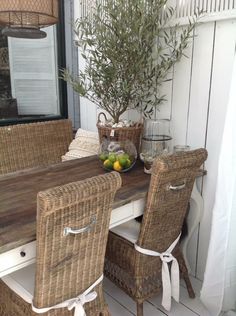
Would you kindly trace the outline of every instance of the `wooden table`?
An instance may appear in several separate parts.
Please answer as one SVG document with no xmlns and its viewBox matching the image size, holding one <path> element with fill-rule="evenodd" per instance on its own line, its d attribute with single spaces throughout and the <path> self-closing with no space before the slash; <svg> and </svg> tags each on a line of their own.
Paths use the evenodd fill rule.
<svg viewBox="0 0 236 316">
<path fill-rule="evenodd" d="M 36 218 L 36 214 L 37 192 L 56 186 L 61 185 L 105 173 L 100 164 L 97 157 L 92 157 L 79 159 L 61 163 L 47 167 L 28 170 L 10 174 L 0 177 L 0 277 L 25 266 L 35 261 Z M 143 167 L 142 162 L 138 161 L 131 171 L 121 174 L 122 180 L 122 186 L 118 191 L 115 197 L 111 219 L 110 227 L 112 227 L 142 214 L 150 180 L 150 175 L 143 173 Z M 201 197 L 197 191 L 193 194 L 196 205 L 201 205 Z M 190 229 L 195 229 L 201 219 L 197 219 L 195 226 Z"/>
<path fill-rule="evenodd" d="M 0 276 L 6 274 L 32 262 L 35 256 L 36 222 L 36 205 L 38 192 L 52 187 L 61 185 L 105 173 L 106 172 L 101 166 L 97 157 L 92 157 L 79 159 L 61 163 L 44 168 L 33 169 L 10 174 L 0 177 Z M 140 200 L 146 197 L 150 180 L 150 176 L 143 172 L 143 167 L 142 162 L 138 161 L 131 171 L 121 174 L 122 180 L 122 186 L 117 193 L 115 197 L 111 219 L 111 227 L 119 224 L 143 213 L 143 204 Z M 135 205 L 134 201 L 141 202 Z"/>
</svg>

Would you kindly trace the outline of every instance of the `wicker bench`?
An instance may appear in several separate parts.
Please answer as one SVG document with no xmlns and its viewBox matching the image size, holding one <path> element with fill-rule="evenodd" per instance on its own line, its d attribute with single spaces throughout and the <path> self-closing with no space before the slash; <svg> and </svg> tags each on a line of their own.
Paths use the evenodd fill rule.
<svg viewBox="0 0 236 316">
<path fill-rule="evenodd" d="M 61 161 L 61 156 L 65 154 L 73 138 L 72 127 L 71 121 L 66 119 L 61 120 L 42 122 L 16 125 L 0 127 L 0 175 L 20 170 L 53 164 Z"/>
</svg>

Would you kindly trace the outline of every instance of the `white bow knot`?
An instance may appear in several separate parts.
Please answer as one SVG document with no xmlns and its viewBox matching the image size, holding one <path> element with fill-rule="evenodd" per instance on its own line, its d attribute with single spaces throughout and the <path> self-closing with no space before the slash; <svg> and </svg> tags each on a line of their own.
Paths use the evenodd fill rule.
<svg viewBox="0 0 236 316">
<path fill-rule="evenodd" d="M 169 311 L 170 311 L 171 305 L 171 297 L 173 297 L 178 303 L 179 301 L 179 267 L 178 262 L 174 256 L 171 253 L 175 247 L 179 240 L 181 233 L 177 238 L 170 246 L 165 252 L 161 253 L 154 251 L 142 248 L 135 244 L 135 249 L 141 253 L 152 256 L 159 256 L 162 261 L 162 285 L 163 289 L 162 304 L 165 309 Z M 169 272 L 168 262 L 169 263 L 172 262 L 171 267 Z"/>
<path fill-rule="evenodd" d="M 69 311 L 75 308 L 74 312 L 74 316 L 86 316 L 86 314 L 83 305 L 86 303 L 93 301 L 97 297 L 97 293 L 94 291 L 90 293 L 85 295 L 83 294 L 72 300 L 68 305 L 68 309 Z"/>
<path fill-rule="evenodd" d="M 170 253 L 163 252 L 165 253 L 160 253 L 160 257 L 163 262 L 167 262 L 167 263 L 171 262 L 174 258 L 172 254 Z"/>
<path fill-rule="evenodd" d="M 86 316 L 86 314 L 83 306 L 84 304 L 94 300 L 97 296 L 97 294 L 95 291 L 91 291 L 103 280 L 103 275 L 101 275 L 86 291 L 78 296 L 78 297 L 67 300 L 61 303 L 54 306 L 43 308 L 37 308 L 32 305 L 32 310 L 37 313 L 39 313 L 39 314 L 48 312 L 49 310 L 63 308 L 67 307 L 69 309 L 67 310 L 72 310 L 74 307 L 74 316 Z"/>
</svg>

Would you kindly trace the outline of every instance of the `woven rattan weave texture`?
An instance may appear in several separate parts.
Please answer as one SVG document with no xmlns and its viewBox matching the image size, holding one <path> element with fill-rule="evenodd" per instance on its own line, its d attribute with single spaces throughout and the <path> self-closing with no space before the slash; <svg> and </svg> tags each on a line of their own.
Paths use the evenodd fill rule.
<svg viewBox="0 0 236 316">
<path fill-rule="evenodd" d="M 143 248 L 161 252 L 165 251 L 177 237 L 181 231 L 191 193 L 196 176 L 200 167 L 207 157 L 207 153 L 205 149 L 199 149 L 194 151 L 178 153 L 173 155 L 163 156 L 154 162 L 148 196 L 137 244 Z M 162 291 L 162 286 L 161 271 L 162 263 L 159 257 L 155 257 L 144 255 L 136 251 L 132 243 L 110 231 L 109 236 L 105 264 L 105 274 L 137 302 L 138 316 L 144 315 L 142 305 L 143 301 Z M 186 265 L 178 243 L 173 252 L 179 263 L 181 276 L 185 280 L 190 297 L 194 297 L 194 293 L 189 278 Z M 185 183 L 185 187 L 181 190 L 172 191 L 168 189 L 169 185 L 179 185 Z"/>
<path fill-rule="evenodd" d="M 0 127 L 0 175 L 24 169 L 42 166 L 45 166 L 62 161 L 60 157 L 66 153 L 73 138 L 72 127 L 71 121 L 67 120 L 58 120 L 56 121 L 51 121 L 35 123 L 14 125 L 10 126 Z"/>
<path fill-rule="evenodd" d="M 43 191 L 38 194 L 37 221 L 37 247 L 36 270 L 35 288 L 34 297 L 34 306 L 38 308 L 49 307 L 75 297 L 82 293 L 102 275 L 104 266 L 104 259 L 108 233 L 112 205 L 116 191 L 121 187 L 121 178 L 118 173 L 113 172 L 108 174 L 98 176 L 81 181 Z M 26 303 L 13 292 L 2 282 L 0 284 L 0 316 L 32 316 L 37 314 L 32 311 L 30 304 Z M 109 312 L 103 296 L 102 287 L 102 282 L 95 289 L 98 295 L 94 301 L 85 304 L 86 316 L 110 316 Z M 75 235 L 62 236 L 64 227 L 80 228 L 86 226 L 90 223 L 93 216 L 96 216 L 96 222 L 91 231 Z M 45 316 L 72 316 L 73 312 L 64 308 L 44 313 Z"/>
<path fill-rule="evenodd" d="M 140 144 L 142 131 L 143 131 L 143 124 L 139 123 L 138 122 L 135 126 L 129 127 L 119 127 L 113 128 L 110 126 L 101 125 L 101 115 L 104 115 L 106 121 L 106 115 L 102 112 L 98 115 L 97 130 L 98 128 L 99 140 L 101 144 L 105 139 L 107 139 L 111 141 L 123 141 L 128 140 L 132 141 L 135 146 L 138 153 L 139 153 Z"/>
<path fill-rule="evenodd" d="M 38 1 L 34 0 L 23 1 L 13 0 L 6 0 L 8 1 L 0 0 L 0 25 L 7 25 L 35 27 L 42 27 L 51 25 L 57 22 L 58 18 L 58 0 L 42 0 Z"/>
</svg>

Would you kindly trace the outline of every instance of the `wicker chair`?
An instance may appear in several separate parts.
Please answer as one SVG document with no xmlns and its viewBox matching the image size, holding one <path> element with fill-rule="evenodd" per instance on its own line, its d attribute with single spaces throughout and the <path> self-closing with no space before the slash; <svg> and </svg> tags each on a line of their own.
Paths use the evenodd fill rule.
<svg viewBox="0 0 236 316">
<path fill-rule="evenodd" d="M 51 164 L 61 162 L 61 156 L 66 153 L 73 138 L 72 126 L 71 121 L 66 119 L 64 120 L 59 120 L 26 124 L 22 124 L 0 127 L 0 175 L 24 169 L 50 165 Z"/>
<path fill-rule="evenodd" d="M 112 206 L 115 193 L 121 185 L 121 176 L 115 172 L 91 178 L 83 181 L 71 183 L 38 193 L 37 220 L 37 241 L 36 272 L 33 265 L 4 277 L 0 281 L 0 316 L 28 316 L 37 315 L 39 309 L 52 307 L 84 293 L 98 279 L 98 284 L 93 288 L 97 293 L 97 297 L 92 293 L 91 302 L 88 297 L 80 297 L 82 303 L 85 298 L 85 309 L 87 316 L 106 316 L 110 315 L 103 296 L 101 277 L 103 273 L 105 252 Z M 64 307 L 47 311 L 42 315 L 49 316 L 70 316 L 74 314 L 72 310 L 67 309 L 68 301 Z M 78 304 L 75 309 L 82 307 Z M 74 304 L 80 302 L 79 298 Z M 35 311 L 31 311 L 33 306 Z"/>
<path fill-rule="evenodd" d="M 200 149 L 192 151 L 165 156 L 158 159 L 154 162 L 153 168 L 147 201 L 142 222 L 141 224 L 133 220 L 113 228 L 109 233 L 105 262 L 105 275 L 128 294 L 137 304 L 137 316 L 143 315 L 143 302 L 147 299 L 163 291 L 163 298 L 162 305 L 168 310 L 170 310 L 171 304 L 171 296 L 174 296 L 178 302 L 179 291 L 179 283 L 178 266 L 180 271 L 180 277 L 184 278 L 188 291 L 190 297 L 194 299 L 195 295 L 191 285 L 186 266 L 178 241 L 196 175 L 200 167 L 207 157 L 207 153 L 205 149 Z M 175 293 L 171 292 L 170 278 L 168 266 L 178 275 L 171 281 L 176 282 L 175 287 Z M 166 267 L 167 273 L 161 274 Z M 172 243 L 172 250 L 168 249 Z M 165 254 L 160 258 L 163 253 Z"/>
</svg>

